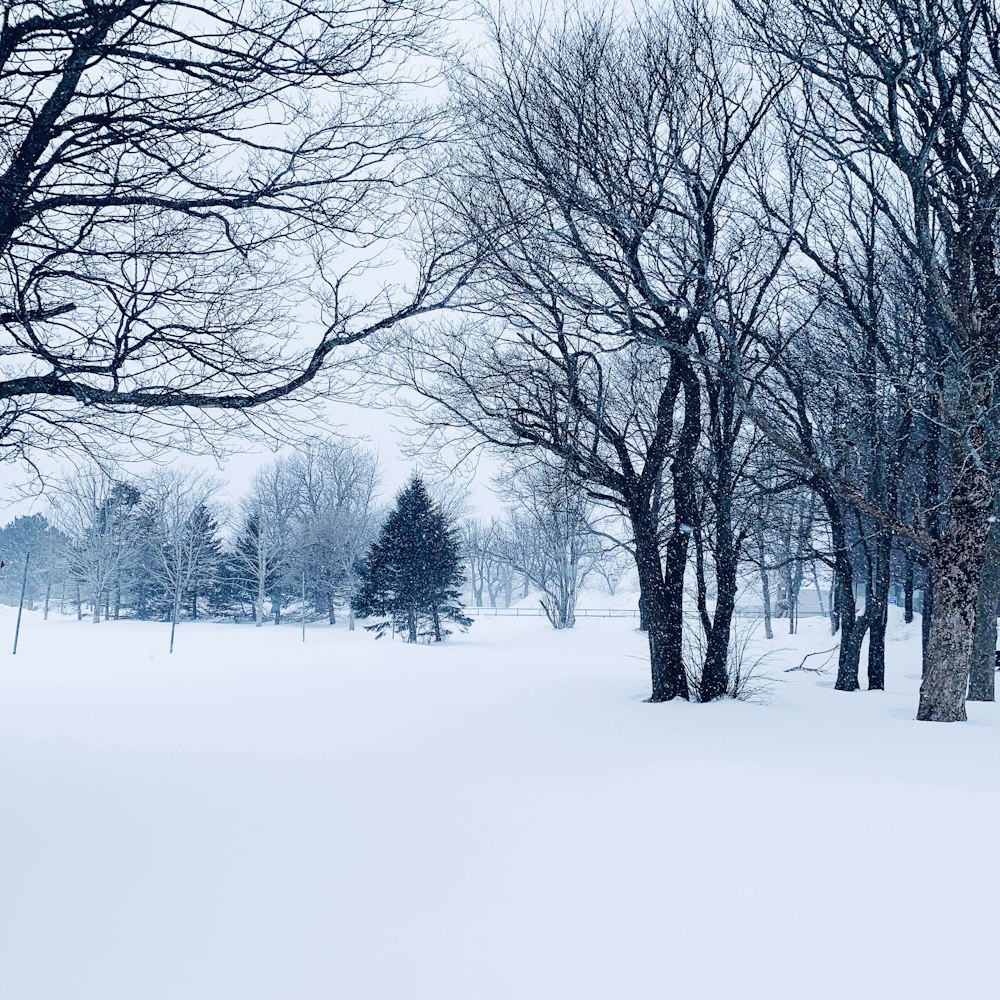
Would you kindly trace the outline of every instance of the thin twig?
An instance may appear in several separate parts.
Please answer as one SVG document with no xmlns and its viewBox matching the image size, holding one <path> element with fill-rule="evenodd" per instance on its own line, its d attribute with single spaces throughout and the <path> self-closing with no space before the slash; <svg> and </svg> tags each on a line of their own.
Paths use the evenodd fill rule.
<svg viewBox="0 0 1000 1000">
<path fill-rule="evenodd" d="M 814 652 L 806 655 L 797 667 L 788 668 L 783 672 L 793 672 L 798 671 L 818 673 L 826 673 L 827 661 L 820 667 L 814 668 L 807 668 L 804 664 L 810 657 L 814 656 L 835 653 L 839 648 L 839 643 L 829 650 Z"/>
</svg>

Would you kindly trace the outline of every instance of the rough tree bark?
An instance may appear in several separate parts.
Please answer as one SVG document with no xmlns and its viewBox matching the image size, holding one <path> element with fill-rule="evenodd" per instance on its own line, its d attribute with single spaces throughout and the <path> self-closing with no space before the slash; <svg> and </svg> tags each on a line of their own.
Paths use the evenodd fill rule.
<svg viewBox="0 0 1000 1000">
<path fill-rule="evenodd" d="M 905 564 L 903 589 L 904 593 L 904 624 L 911 624 L 914 619 L 914 563 L 912 554 L 908 547 L 905 553 Z"/>
<path fill-rule="evenodd" d="M 874 551 L 871 578 L 869 583 L 866 612 L 869 622 L 869 642 L 867 672 L 869 690 L 885 690 L 885 643 L 888 619 L 892 533 L 883 529 L 877 532 L 873 545 Z"/>
<path fill-rule="evenodd" d="M 989 533 L 990 550 L 985 560 L 979 589 L 968 699 L 975 701 L 995 701 L 997 625 L 997 611 L 1000 600 L 1000 553 L 996 550 L 1000 541 L 1000 522 L 993 521 Z"/>
<path fill-rule="evenodd" d="M 984 470 L 966 466 L 952 487 L 949 498 L 948 520 L 941 539 L 934 545 L 929 558 L 934 604 L 929 633 L 925 674 L 922 680 L 917 720 L 949 722 L 966 720 L 965 700 L 968 690 L 976 625 L 976 612 L 990 525 L 988 519 L 994 507 L 993 488 Z"/>
<path fill-rule="evenodd" d="M 650 702 L 663 702 L 678 698 L 689 699 L 689 689 L 683 659 L 683 619 L 681 598 L 676 593 L 676 573 L 668 585 L 661 562 L 656 529 L 646 509 L 631 511 L 631 517 L 635 540 L 635 557 L 650 656 L 651 686 Z M 680 552 L 675 539 L 673 547 L 668 543 L 665 554 L 667 560 L 680 558 L 681 565 L 686 564 L 686 535 L 679 540 L 685 551 Z M 684 588 L 682 572 L 680 587 Z"/>
</svg>

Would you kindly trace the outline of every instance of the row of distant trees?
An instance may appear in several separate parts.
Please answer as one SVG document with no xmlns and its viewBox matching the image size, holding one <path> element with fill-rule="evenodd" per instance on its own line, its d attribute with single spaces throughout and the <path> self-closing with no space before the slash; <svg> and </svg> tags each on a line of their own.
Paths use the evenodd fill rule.
<svg viewBox="0 0 1000 1000">
<path fill-rule="evenodd" d="M 142 478 L 125 479 L 94 465 L 65 478 L 51 494 L 51 516 L 36 514 L 18 517 L 0 530 L 0 551 L 6 565 L 0 573 L 0 596 L 10 604 L 18 601 L 25 556 L 30 553 L 26 598 L 30 606 L 41 603 L 46 614 L 54 604 L 95 620 L 126 617 L 162 620 L 222 616 L 263 623 L 267 616 L 277 623 L 293 601 L 301 607 L 304 592 L 307 614 L 334 622 L 338 607 L 349 606 L 358 564 L 379 525 L 379 471 L 375 453 L 348 441 L 330 438 L 261 467 L 244 497 L 229 511 L 219 501 L 221 481 L 190 470 L 160 469 Z"/>
<path fill-rule="evenodd" d="M 335 624 L 340 613 L 350 616 L 361 563 L 386 516 L 380 502 L 381 477 L 375 454 L 351 442 L 331 437 L 260 468 L 245 496 L 230 510 L 219 503 L 220 480 L 190 471 L 162 468 L 143 478 L 125 479 L 93 466 L 63 479 L 51 495 L 51 514 L 22 515 L 0 528 L 0 602 L 18 603 L 25 557 L 31 555 L 26 591 L 28 607 L 57 608 L 94 619 L 131 617 L 155 620 L 213 618 L 279 622 L 289 607 Z M 564 467 L 535 461 L 509 468 L 503 478 L 504 512 L 488 520 L 471 516 L 458 521 L 459 500 L 445 504 L 449 524 L 456 525 L 466 600 L 476 607 L 507 607 L 526 600 L 539 601 L 554 629 L 573 628 L 578 597 L 585 586 L 601 589 L 613 598 L 620 587 L 634 588 L 634 544 L 625 521 L 593 499 Z M 740 559 L 742 584 L 752 589 L 749 606 L 759 609 L 767 637 L 773 636 L 772 618 L 783 617 L 790 632 L 796 632 L 803 590 L 815 591 L 814 608 L 830 616 L 834 633 L 841 626 L 841 606 L 829 523 L 809 493 L 784 491 L 774 496 L 761 493 L 744 509 L 746 527 Z M 890 575 L 896 599 L 910 622 L 924 581 L 921 569 L 906 548 L 894 549 Z M 866 581 L 871 568 L 864 537 L 856 530 L 848 536 L 852 580 Z M 688 573 L 688 587 L 707 607 L 718 598 L 703 573 Z"/>
<path fill-rule="evenodd" d="M 224 618 L 279 623 L 289 607 L 334 624 L 341 611 L 349 616 L 363 561 L 387 515 L 380 498 L 381 476 L 375 453 L 344 438 L 318 440 L 259 469 L 244 496 L 229 510 L 219 500 L 223 482 L 195 471 L 169 468 L 130 478 L 92 465 L 62 479 L 50 490 L 50 513 L 18 516 L 0 530 L 0 601 L 18 603 L 25 559 L 30 553 L 25 602 L 48 613 L 53 606 L 96 621 L 126 617 L 157 620 Z M 448 524 L 457 524 L 458 552 L 472 605 L 506 606 L 535 595 L 555 628 L 572 627 L 578 594 L 588 580 L 601 579 L 611 595 L 628 567 L 621 541 L 603 529 L 600 512 L 571 478 L 539 463 L 508 476 L 505 513 L 487 522 L 470 517 L 458 523 L 459 500 L 444 504 Z"/>
</svg>

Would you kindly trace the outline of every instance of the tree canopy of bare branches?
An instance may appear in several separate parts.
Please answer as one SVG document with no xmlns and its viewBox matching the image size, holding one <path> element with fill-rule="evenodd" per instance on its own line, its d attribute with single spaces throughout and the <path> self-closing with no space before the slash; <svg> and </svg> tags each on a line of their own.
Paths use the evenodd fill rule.
<svg viewBox="0 0 1000 1000">
<path fill-rule="evenodd" d="M 425 244 L 408 193 L 420 153 L 434 137 L 434 123 L 413 92 L 435 51 L 436 1 L 263 0 L 253 5 L 232 0 L 107 0 L 8 0 L 0 21 L 0 452 L 21 456 L 38 447 L 90 442 L 123 408 L 131 414 L 114 426 L 157 441 L 201 407 L 229 413 L 303 393 L 339 348 L 441 303 L 456 276 L 447 256 Z M 397 259 L 414 250 L 408 265 L 393 264 L 395 291 L 369 269 L 391 238 Z"/>
<path fill-rule="evenodd" d="M 808 198 L 798 198 L 799 245 L 828 280 L 840 280 L 841 302 L 864 306 L 864 288 L 877 287 L 883 272 L 903 276 L 918 314 L 912 328 L 921 341 L 922 398 L 909 395 L 909 407 L 933 429 L 940 451 L 928 467 L 943 487 L 933 512 L 919 512 L 910 524 L 856 490 L 851 501 L 890 531 L 914 541 L 927 555 L 933 604 L 918 718 L 941 721 L 964 720 L 976 621 L 977 597 L 997 495 L 996 405 L 1000 356 L 1000 282 L 996 246 L 1000 188 L 1000 22 L 995 4 L 986 0 L 880 0 L 870 3 L 817 0 L 737 0 L 755 47 L 777 66 L 776 73 L 796 73 L 796 90 L 787 112 L 789 132 L 797 149 L 789 172 L 792 188 L 813 170 L 853 205 L 862 205 L 878 227 L 890 264 L 868 257 L 876 278 L 859 281 L 861 294 L 850 292 L 848 273 L 842 266 L 844 239 Z M 864 308 L 851 318 L 864 326 Z M 897 367 L 889 354 L 885 367 Z"/>
</svg>

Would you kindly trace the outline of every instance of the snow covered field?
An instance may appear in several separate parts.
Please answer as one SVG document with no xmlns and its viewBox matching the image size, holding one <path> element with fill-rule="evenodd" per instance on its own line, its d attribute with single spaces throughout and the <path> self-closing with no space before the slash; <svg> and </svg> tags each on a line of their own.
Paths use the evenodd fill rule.
<svg viewBox="0 0 1000 1000">
<path fill-rule="evenodd" d="M 994 846 L 1000 831 L 1000 714 L 994 705 L 971 705 L 968 725 L 913 723 L 919 672 L 917 630 L 894 630 L 886 693 L 836 694 L 832 674 L 782 673 L 808 650 L 832 646 L 824 621 L 807 620 L 799 637 L 776 636 L 770 672 L 778 678 L 770 704 L 648 705 L 644 642 L 631 621 L 583 619 L 573 633 L 554 634 L 542 620 L 486 619 L 442 649 L 413 646 L 316 626 L 303 647 L 295 627 L 182 625 L 174 658 L 166 655 L 169 625 L 26 620 L 17 657 L 8 655 L 14 612 L 2 609 L 0 671 L 0 997 L 10 1000 L 580 1000 L 588 998 L 899 998 L 995 995 L 999 874 Z"/>
</svg>

